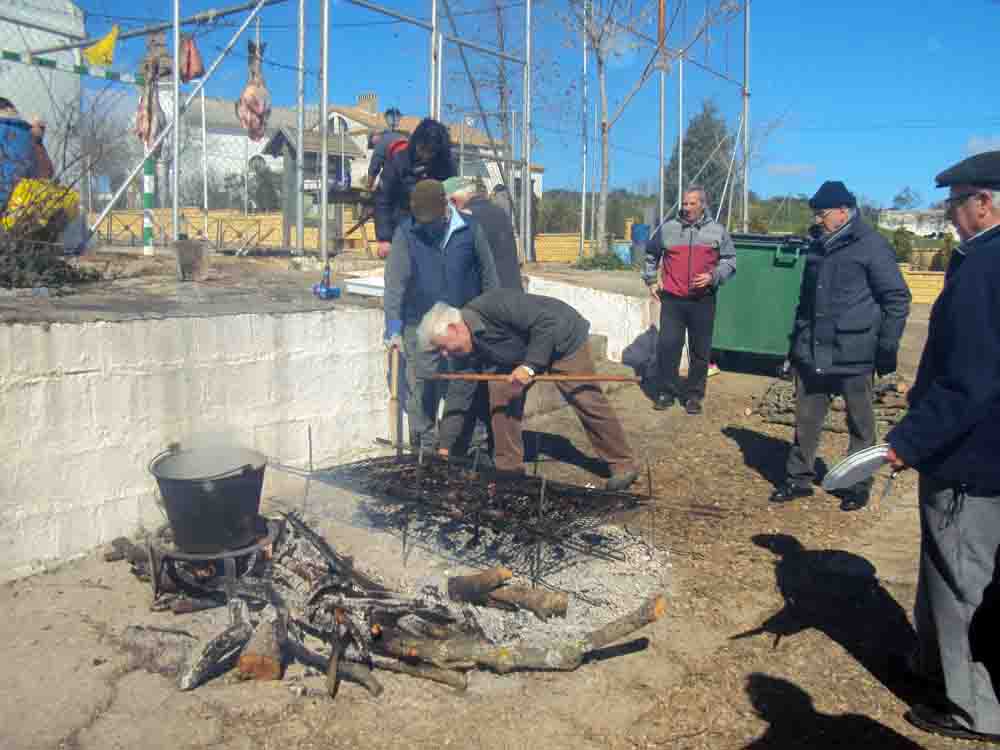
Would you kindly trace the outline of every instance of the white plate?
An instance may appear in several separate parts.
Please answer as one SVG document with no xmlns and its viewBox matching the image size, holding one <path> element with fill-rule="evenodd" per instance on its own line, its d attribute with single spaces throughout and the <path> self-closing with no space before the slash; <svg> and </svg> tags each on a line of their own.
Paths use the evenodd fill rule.
<svg viewBox="0 0 1000 750">
<path fill-rule="evenodd" d="M 822 481 L 822 488 L 827 491 L 843 490 L 851 487 L 861 481 L 867 480 L 877 472 L 880 468 L 888 463 L 887 456 L 890 446 L 886 444 L 880 444 L 850 455 L 830 469 Z"/>
</svg>

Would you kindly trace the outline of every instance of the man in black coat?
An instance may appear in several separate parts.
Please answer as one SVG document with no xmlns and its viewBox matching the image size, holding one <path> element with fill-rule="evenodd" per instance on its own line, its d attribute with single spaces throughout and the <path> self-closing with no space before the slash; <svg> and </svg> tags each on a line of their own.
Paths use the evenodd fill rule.
<svg viewBox="0 0 1000 750">
<path fill-rule="evenodd" d="M 385 163 L 381 175 L 381 180 L 374 199 L 374 218 L 379 257 L 385 258 L 389 254 L 394 233 L 402 218 L 410 215 L 410 197 L 414 188 L 419 181 L 426 179 L 434 179 L 442 182 L 456 174 L 448 130 L 443 124 L 430 118 L 425 118 L 415 129 L 409 140 L 407 149 L 397 154 Z"/>
<path fill-rule="evenodd" d="M 808 203 L 815 214 L 814 239 L 807 255 L 792 334 L 789 357 L 796 376 L 796 428 L 794 442 L 786 461 L 786 480 L 770 497 L 776 503 L 813 495 L 815 455 L 832 394 L 844 395 L 850 439 L 849 454 L 875 444 L 875 419 L 872 399 L 873 371 L 882 377 L 896 370 L 898 348 L 908 314 L 911 295 L 900 273 L 893 249 L 883 237 L 859 216 L 855 198 L 840 181 L 825 182 Z M 870 478 L 843 493 L 842 510 L 858 510 L 868 503 L 871 483 Z"/>
<path fill-rule="evenodd" d="M 461 212 L 471 215 L 484 230 L 494 256 L 494 261 L 502 288 L 523 291 L 523 286 L 515 236 L 510 216 L 499 206 L 490 201 L 481 180 L 473 177 L 453 177 L 444 182 L 445 192 L 452 205 Z"/>
<path fill-rule="evenodd" d="M 589 347 L 589 323 L 579 312 L 560 300 L 501 288 L 486 293 L 470 301 L 460 309 L 439 302 L 425 315 L 418 329 L 417 336 L 421 349 L 437 351 L 445 357 L 475 357 L 484 369 L 510 373 L 507 382 L 491 382 L 489 390 L 491 419 L 496 442 L 496 468 L 503 472 L 523 473 L 522 421 L 525 391 L 542 372 L 573 375 L 594 373 L 594 366 Z M 576 412 L 596 452 L 608 464 L 611 474 L 606 488 L 613 491 L 625 490 L 637 479 L 638 470 L 621 423 L 599 386 L 595 383 L 565 381 L 554 384 Z M 449 390 L 446 411 L 467 408 L 468 404 L 455 404 Z"/>
<path fill-rule="evenodd" d="M 943 686 L 951 710 L 915 704 L 905 717 L 919 728 L 944 736 L 1000 742 L 1000 706 L 989 676 L 1000 672 L 1000 650 L 996 646 L 1000 624 L 996 582 L 1000 576 L 995 558 L 1000 542 L 1000 150 L 972 156 L 937 175 L 937 186 L 950 188 L 946 211 L 962 242 L 953 253 L 942 292 L 932 308 L 925 347 L 909 398 L 909 411 L 888 435 L 889 459 L 896 471 L 911 466 L 919 471 L 919 507 L 921 523 L 921 555 L 914 617 L 918 638 L 918 652 L 908 660 L 920 675 Z"/>
</svg>

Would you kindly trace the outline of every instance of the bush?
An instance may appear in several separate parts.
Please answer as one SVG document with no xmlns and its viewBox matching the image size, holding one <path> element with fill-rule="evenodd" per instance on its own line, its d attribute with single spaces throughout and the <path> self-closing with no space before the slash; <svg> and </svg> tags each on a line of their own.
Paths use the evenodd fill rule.
<svg viewBox="0 0 1000 750">
<path fill-rule="evenodd" d="M 901 263 L 908 262 L 913 251 L 913 242 L 911 233 L 905 229 L 899 228 L 893 234 L 892 243 L 895 249 L 897 261 Z"/>
<path fill-rule="evenodd" d="M 599 270 L 610 271 L 631 270 L 632 266 L 624 263 L 620 257 L 613 253 L 604 253 L 579 259 L 574 267 L 581 270 Z"/>
</svg>

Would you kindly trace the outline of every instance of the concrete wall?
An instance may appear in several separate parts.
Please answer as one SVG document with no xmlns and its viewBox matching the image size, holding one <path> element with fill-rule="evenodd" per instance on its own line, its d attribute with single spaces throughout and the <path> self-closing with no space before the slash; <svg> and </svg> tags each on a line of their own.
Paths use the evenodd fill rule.
<svg viewBox="0 0 1000 750">
<path fill-rule="evenodd" d="M 621 362 L 623 349 L 631 343 L 652 324 L 659 322 L 659 305 L 648 298 L 635 297 L 566 283 L 531 275 L 527 292 L 550 296 L 563 300 L 578 310 L 591 324 L 591 333 L 607 337 L 607 358 L 615 362 Z"/>
<path fill-rule="evenodd" d="M 308 460 L 307 428 L 311 426 L 314 465 L 323 466 L 360 454 L 388 431 L 381 311 L 354 309 L 342 305 L 329 312 L 235 315 L 71 324 L 0 325 L 0 452 L 5 462 L 0 477 L 0 581 L 21 576 L 85 552 L 114 537 L 165 522 L 155 503 L 155 482 L 146 469 L 148 461 L 169 443 L 203 431 L 228 430 L 236 439 L 286 463 L 305 467 Z"/>
<path fill-rule="evenodd" d="M 5 464 L 0 476 L 0 581 L 24 576 L 87 552 L 113 538 L 166 522 L 156 503 L 156 483 L 147 470 L 148 461 L 170 443 L 203 433 L 225 431 L 238 441 L 290 466 L 308 466 L 310 427 L 314 467 L 323 467 L 364 455 L 388 432 L 387 396 L 381 310 L 353 308 L 343 303 L 329 311 L 143 319 L 108 322 L 0 325 L 0 452 Z M 559 297 L 578 308 L 592 322 L 592 333 L 608 337 L 608 358 L 620 362 L 622 349 L 648 326 L 650 305 L 645 300 L 533 277 L 529 291 Z"/>
</svg>

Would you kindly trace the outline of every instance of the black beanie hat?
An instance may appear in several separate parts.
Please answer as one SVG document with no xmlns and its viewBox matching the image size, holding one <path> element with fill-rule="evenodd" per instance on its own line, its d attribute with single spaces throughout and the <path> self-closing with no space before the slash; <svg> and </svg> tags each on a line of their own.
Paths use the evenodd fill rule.
<svg viewBox="0 0 1000 750">
<path fill-rule="evenodd" d="M 825 181 L 809 201 L 810 208 L 814 210 L 823 210 L 842 207 L 856 207 L 856 200 L 853 194 L 849 192 L 842 181 Z"/>
</svg>

